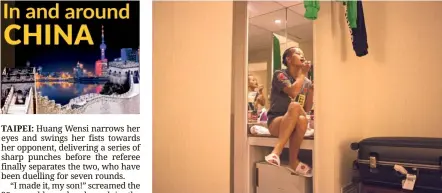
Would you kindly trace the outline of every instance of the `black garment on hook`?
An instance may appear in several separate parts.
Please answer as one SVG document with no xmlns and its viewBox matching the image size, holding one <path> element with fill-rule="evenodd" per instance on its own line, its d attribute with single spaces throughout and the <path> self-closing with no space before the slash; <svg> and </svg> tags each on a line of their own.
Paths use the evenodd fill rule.
<svg viewBox="0 0 442 193">
<path fill-rule="evenodd" d="M 368 49 L 367 36 L 365 24 L 362 2 L 363 1 L 359 0 L 357 2 L 357 28 L 351 28 L 351 31 L 353 48 L 357 56 L 360 57 L 364 56 L 368 54 Z"/>
</svg>

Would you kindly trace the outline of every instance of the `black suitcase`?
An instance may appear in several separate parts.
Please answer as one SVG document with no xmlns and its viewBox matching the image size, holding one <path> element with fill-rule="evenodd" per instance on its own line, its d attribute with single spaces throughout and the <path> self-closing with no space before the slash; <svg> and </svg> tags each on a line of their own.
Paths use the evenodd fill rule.
<svg viewBox="0 0 442 193">
<path fill-rule="evenodd" d="M 380 186 L 374 186 L 366 185 L 362 184 L 361 186 L 360 193 L 405 193 L 409 192 L 409 191 L 398 189 L 388 188 Z"/>
<path fill-rule="evenodd" d="M 399 165 L 403 167 L 407 170 L 408 174 L 412 174 L 416 176 L 413 192 L 432 193 L 442 193 L 442 138 L 424 138 L 402 137 L 377 137 L 365 139 L 357 143 L 352 143 L 351 148 L 358 151 L 358 159 L 353 163 L 358 175 L 357 181 L 367 184 L 378 185 L 387 187 L 402 188 L 402 184 L 406 176 L 394 169 L 395 165 Z"/>
</svg>

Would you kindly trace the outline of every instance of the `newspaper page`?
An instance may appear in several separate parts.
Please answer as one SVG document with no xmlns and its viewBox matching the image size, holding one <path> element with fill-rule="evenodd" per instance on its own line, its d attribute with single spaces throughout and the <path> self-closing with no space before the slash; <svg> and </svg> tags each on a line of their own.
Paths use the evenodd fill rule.
<svg viewBox="0 0 442 193">
<path fill-rule="evenodd" d="M 1 62 L 0 159 L 0 193 L 144 193 L 150 191 L 144 182 L 150 179 L 145 168 L 151 166 L 140 164 L 145 161 L 147 148 L 143 143 L 147 128 L 140 113 L 140 25 L 140 1 L 1 1 L 2 44 L 1 49 Z"/>
</svg>

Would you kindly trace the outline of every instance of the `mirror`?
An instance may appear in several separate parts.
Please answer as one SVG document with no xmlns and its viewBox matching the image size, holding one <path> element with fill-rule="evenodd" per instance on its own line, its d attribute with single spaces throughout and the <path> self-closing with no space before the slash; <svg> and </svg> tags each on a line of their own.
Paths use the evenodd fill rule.
<svg viewBox="0 0 442 193">
<path fill-rule="evenodd" d="M 306 60 L 313 62 L 313 30 L 312 21 L 308 20 L 304 18 L 305 9 L 302 1 L 294 1 L 290 2 L 284 1 L 280 2 L 276 1 L 252 1 L 248 3 L 249 20 L 248 33 L 248 78 L 247 89 L 248 113 L 247 117 L 249 123 L 260 123 L 265 124 L 267 120 L 266 112 L 270 109 L 270 93 L 273 73 L 277 70 L 286 68 L 282 63 L 282 55 L 287 48 L 294 47 L 298 47 L 303 50 Z M 313 81 L 313 70 L 310 70 L 309 79 Z"/>
</svg>

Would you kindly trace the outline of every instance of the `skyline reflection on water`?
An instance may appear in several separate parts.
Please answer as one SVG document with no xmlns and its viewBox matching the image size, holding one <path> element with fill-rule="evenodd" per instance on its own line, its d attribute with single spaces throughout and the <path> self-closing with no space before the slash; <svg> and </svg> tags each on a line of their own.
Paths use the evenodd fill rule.
<svg viewBox="0 0 442 193">
<path fill-rule="evenodd" d="M 41 93 L 42 96 L 48 96 L 49 100 L 53 100 L 57 103 L 62 105 L 66 105 L 71 99 L 85 94 L 92 93 L 99 93 L 102 89 L 104 84 L 96 83 L 98 84 L 86 84 L 66 82 L 37 82 L 36 87 L 37 91 Z"/>
</svg>

